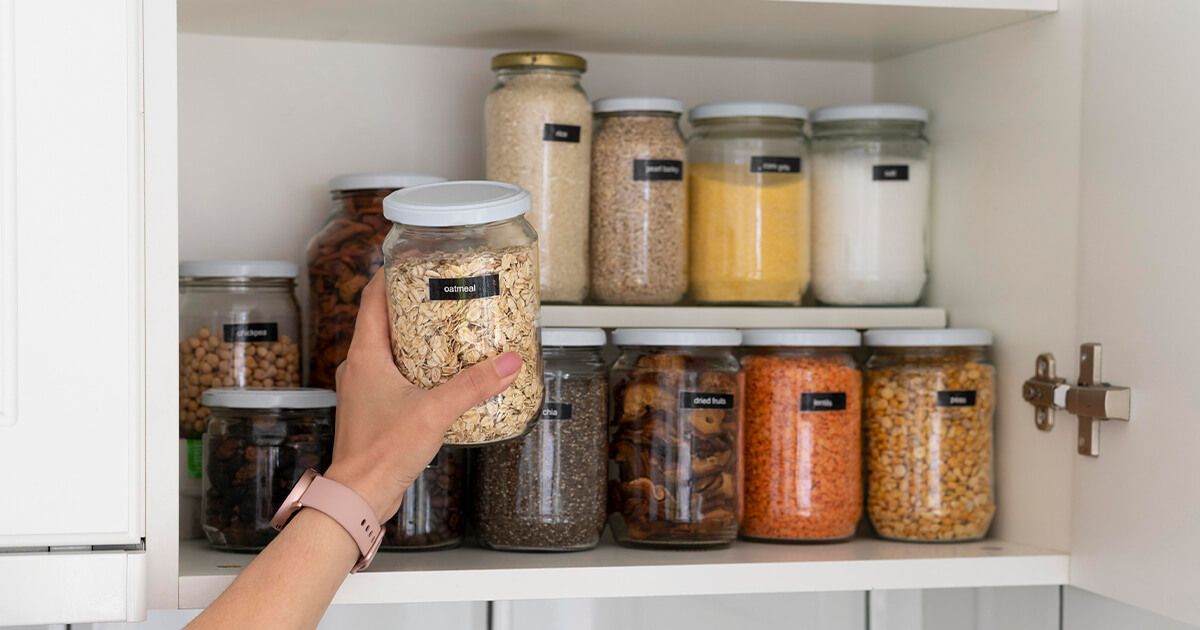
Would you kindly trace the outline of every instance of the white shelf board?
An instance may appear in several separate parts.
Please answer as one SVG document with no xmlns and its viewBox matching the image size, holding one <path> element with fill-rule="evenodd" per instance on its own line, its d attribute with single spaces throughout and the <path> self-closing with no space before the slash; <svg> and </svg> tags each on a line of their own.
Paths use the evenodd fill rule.
<svg viewBox="0 0 1200 630">
<path fill-rule="evenodd" d="M 1027 20 L 1058 10 L 1058 0 L 614 0 L 583 2 L 535 0 L 392 0 L 178 0 L 180 31 L 229 35 L 485 48 L 536 49 L 690 55 L 863 60 L 885 59 Z"/>
<path fill-rule="evenodd" d="M 683 306 L 660 307 L 650 306 L 573 306 L 550 305 L 542 307 L 541 325 L 549 327 L 711 327 L 752 328 L 942 328 L 947 325 L 946 309 L 923 307 L 879 307 L 857 308 L 827 307 L 729 307 Z"/>
<path fill-rule="evenodd" d="M 994 540 L 959 544 L 918 544 L 859 539 L 845 543 L 821 545 L 776 545 L 739 542 L 726 549 L 681 551 L 628 549 L 607 542 L 587 552 L 557 554 L 507 553 L 468 547 L 445 551 L 379 554 L 369 571 L 349 576 L 333 602 L 343 604 L 697 595 L 1036 585 L 1060 585 L 1068 583 L 1068 554 Z M 199 608 L 210 604 L 253 556 L 212 551 L 204 541 L 181 541 L 180 608 Z"/>
</svg>

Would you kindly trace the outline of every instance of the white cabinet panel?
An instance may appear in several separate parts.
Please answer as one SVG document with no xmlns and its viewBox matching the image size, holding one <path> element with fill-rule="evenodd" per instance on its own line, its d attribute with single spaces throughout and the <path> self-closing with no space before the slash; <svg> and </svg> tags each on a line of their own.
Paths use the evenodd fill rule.
<svg viewBox="0 0 1200 630">
<path fill-rule="evenodd" d="M 319 625 L 319 630 L 361 630 L 365 629 L 418 630 L 441 628 L 452 630 L 487 630 L 487 615 L 486 602 L 470 603 L 442 603 L 434 604 L 331 606 Z M 81 630 L 179 630 L 200 613 L 194 610 L 177 611 L 153 611 L 144 623 L 100 623 Z"/>
<path fill-rule="evenodd" d="M 1083 590 L 1067 587 L 1064 591 L 1064 612 L 1062 630 L 1196 630 L 1197 626 L 1190 626 Z"/>
</svg>

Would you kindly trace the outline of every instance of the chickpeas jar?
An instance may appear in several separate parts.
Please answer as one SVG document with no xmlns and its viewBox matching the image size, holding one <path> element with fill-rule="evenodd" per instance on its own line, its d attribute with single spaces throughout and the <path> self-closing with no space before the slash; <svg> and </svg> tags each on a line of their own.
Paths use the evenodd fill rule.
<svg viewBox="0 0 1200 630">
<path fill-rule="evenodd" d="M 744 424 L 743 439 L 743 488 L 740 533 L 744 538 L 768 541 L 831 541 L 852 538 L 862 514 L 861 427 L 862 376 L 852 353 L 860 346 L 860 333 L 850 330 L 763 329 L 743 331 Z"/>
<path fill-rule="evenodd" d="M 595 301 L 612 304 L 673 304 L 681 300 L 687 289 L 687 199 L 685 173 L 686 145 L 678 124 L 684 105 L 676 99 L 646 97 L 600 98 L 593 105 L 596 114 L 591 191 L 591 291 Z"/>
<path fill-rule="evenodd" d="M 336 396 L 331 390 L 298 388 L 257 390 L 218 388 L 203 393 L 203 403 L 212 410 L 212 417 L 204 437 L 202 527 L 212 547 L 232 551 L 259 551 L 277 535 L 270 521 L 303 473 L 310 468 L 321 471 L 328 467 L 332 454 L 332 425 Z"/>
<path fill-rule="evenodd" d="M 992 342 L 991 332 L 975 329 L 873 330 L 866 333 L 865 342 L 872 350 L 866 369 L 867 513 L 877 533 L 884 538 L 911 541 L 971 541 L 985 537 L 995 513 L 993 478 L 993 418 L 995 403 L 995 374 L 986 352 Z"/>
<path fill-rule="evenodd" d="M 391 551 L 409 551 L 454 548 L 462 542 L 466 523 L 464 506 L 467 480 L 467 453 L 464 449 L 443 447 L 408 488 L 403 497 L 397 514 L 383 524 L 385 529 L 380 549 Z"/>
<path fill-rule="evenodd" d="M 610 440 L 610 523 L 617 542 L 634 546 L 711 547 L 731 543 L 737 536 L 738 439 L 741 410 L 738 362 L 732 351 L 742 340 L 739 331 L 723 329 L 617 329 L 612 339 L 622 350 L 610 373 L 613 407 Z"/>
</svg>

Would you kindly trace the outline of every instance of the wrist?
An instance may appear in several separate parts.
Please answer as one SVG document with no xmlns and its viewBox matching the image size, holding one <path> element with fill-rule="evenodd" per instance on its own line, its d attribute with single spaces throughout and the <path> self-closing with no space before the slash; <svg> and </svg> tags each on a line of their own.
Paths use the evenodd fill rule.
<svg viewBox="0 0 1200 630">
<path fill-rule="evenodd" d="M 373 471 L 355 471 L 350 467 L 334 463 L 326 472 L 324 476 L 349 488 L 365 500 L 375 514 L 378 521 L 381 525 L 393 515 L 396 509 L 395 500 L 391 495 L 395 493 Z"/>
</svg>

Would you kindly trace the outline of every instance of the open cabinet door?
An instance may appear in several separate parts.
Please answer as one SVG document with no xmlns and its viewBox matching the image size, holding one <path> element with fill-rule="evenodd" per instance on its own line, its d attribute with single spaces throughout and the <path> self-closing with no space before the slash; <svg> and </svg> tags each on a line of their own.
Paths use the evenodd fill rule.
<svg viewBox="0 0 1200 630">
<path fill-rule="evenodd" d="M 1080 588 L 1191 624 L 1200 625 L 1200 412 L 1200 319 L 1200 37 L 1200 3 L 1190 0 L 1088 0 L 1087 5 L 1083 111 L 1078 329 L 1079 341 L 1104 343 L 1103 380 L 1132 388 L 1132 421 L 1103 423 L 1098 459 L 1064 452 L 1074 459 L 1073 481 L 1071 582 Z M 1059 375 L 1074 380 L 1078 357 L 1059 357 Z M 1056 431 L 1076 432 L 1075 419 L 1060 412 Z"/>
</svg>

